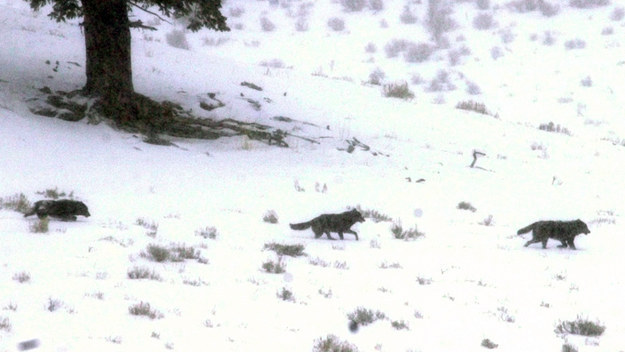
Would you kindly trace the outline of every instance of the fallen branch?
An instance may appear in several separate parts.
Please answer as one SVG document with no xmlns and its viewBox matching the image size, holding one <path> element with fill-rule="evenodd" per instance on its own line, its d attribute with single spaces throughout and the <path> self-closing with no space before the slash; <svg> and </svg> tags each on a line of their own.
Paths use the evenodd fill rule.
<svg viewBox="0 0 625 352">
<path fill-rule="evenodd" d="M 478 156 L 483 156 L 487 155 L 485 153 L 474 150 L 473 153 L 473 161 L 470 166 L 472 168 L 474 167 Z"/>
</svg>

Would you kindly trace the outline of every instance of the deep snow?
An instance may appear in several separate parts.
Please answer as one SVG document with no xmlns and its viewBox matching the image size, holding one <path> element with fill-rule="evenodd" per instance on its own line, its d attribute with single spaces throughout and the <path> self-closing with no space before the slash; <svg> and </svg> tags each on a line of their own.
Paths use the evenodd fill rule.
<svg viewBox="0 0 625 352">
<path fill-rule="evenodd" d="M 172 48 L 164 37 L 180 24 L 153 23 L 159 32 L 133 31 L 133 70 L 136 90 L 153 98 L 177 101 L 202 116 L 263 123 L 320 141 L 319 145 L 289 136 L 290 148 L 280 148 L 237 137 L 208 141 L 174 139 L 175 147 L 144 144 L 141 137 L 84 121 L 73 123 L 32 115 L 27 105 L 44 85 L 56 90 L 73 90 L 84 84 L 82 37 L 77 22 L 57 23 L 46 18 L 47 10 L 34 14 L 24 2 L 0 2 L 0 117 L 0 198 L 23 192 L 32 202 L 42 197 L 35 192 L 58 188 L 87 203 L 93 216 L 70 223 L 51 220 L 48 234 L 31 233 L 29 226 L 38 220 L 7 209 L 0 210 L 0 315 L 11 327 L 0 330 L 0 351 L 14 351 L 19 342 L 38 338 L 40 351 L 145 351 L 149 350 L 282 351 L 312 350 L 315 340 L 333 334 L 365 351 L 480 351 L 485 337 L 498 344 L 498 351 L 558 351 L 566 340 L 580 351 L 623 351 L 625 270 L 621 264 L 623 146 L 617 144 L 625 134 L 622 118 L 624 69 L 621 46 L 625 43 L 623 22 L 608 19 L 617 4 L 580 11 L 563 4 L 558 16 L 547 18 L 536 12 L 521 15 L 494 1 L 490 10 L 498 25 L 489 31 L 476 31 L 470 22 L 479 11 L 469 2 L 455 3 L 453 16 L 459 27 L 449 34 L 453 48 L 465 45 L 472 51 L 457 66 L 449 66 L 445 50 L 436 51 L 430 60 L 416 65 L 385 57 L 383 46 L 393 38 L 427 41 L 422 19 L 427 5 L 409 2 L 420 21 L 410 26 L 397 20 L 406 2 L 386 0 L 383 12 L 343 13 L 340 4 L 325 0 L 310 2 L 307 32 L 296 31 L 287 5 L 229 0 L 223 9 L 243 8 L 245 13 L 228 21 L 233 28 L 240 22 L 244 28 L 226 33 L 186 33 L 191 50 Z M 354 227 L 362 239 L 341 241 L 315 240 L 311 231 L 292 231 L 287 224 L 356 206 L 387 214 L 407 228 L 416 227 L 425 235 L 411 242 L 394 239 L 388 222 L 367 221 Z M 545 251 L 538 244 L 523 248 L 530 235 L 516 236 L 516 230 L 538 219 L 578 219 L 588 223 L 593 233 L 576 237 L 577 251 L 558 249 L 554 240 Z M 140 255 L 152 243 L 193 245 L 208 262 L 155 263 Z M 387 82 L 407 80 L 417 73 L 427 82 L 409 85 L 417 97 L 410 102 L 381 96 L 381 87 L 363 83 L 377 66 L 387 73 Z M 260 266 L 277 255 L 262 248 L 267 243 L 305 244 L 306 257 L 285 257 L 286 274 L 266 274 Z M 555 334 L 556 324 L 582 315 L 607 327 L 600 338 Z M 381 311 L 389 318 L 349 332 L 347 315 L 360 307 Z M 446 92 L 427 92 L 427 84 L 441 68 L 448 71 L 457 89 Z M 128 307 L 145 301 L 164 315 L 161 319 L 131 316 Z M 496 117 L 455 109 L 457 101 L 480 100 Z M 126 273 L 136 266 L 151 268 L 162 280 L 130 280 Z M 227 105 L 210 113 L 198 108 L 210 91 Z M 357 148 L 352 154 L 342 151 L 352 137 L 368 144 L 378 155 Z M 570 130 L 572 135 L 537 130 L 538 125 L 552 121 Z M 325 24 L 332 15 L 344 18 L 347 30 L 336 33 Z M 566 50 L 563 42 L 577 37 L 587 41 L 584 49 Z M 159 224 L 155 237 L 136 223 L 139 218 Z M 195 232 L 210 226 L 217 228 L 217 239 L 204 239 Z M 261 31 L 259 18 L 264 15 L 277 25 L 274 32 Z M 467 80 L 479 84 L 482 94 L 473 97 L 464 90 Z M 279 224 L 267 224 L 261 219 L 269 209 L 277 212 Z M 556 44 L 542 45 L 544 31 L 555 32 Z M 293 292 L 293 303 L 275 296 L 284 288 Z M 473 149 L 487 154 L 470 169 Z M 493 60 L 490 49 L 500 45 L 505 56 Z M 262 93 L 239 85 L 243 80 L 263 87 Z M 460 201 L 470 202 L 478 211 L 457 210 Z M 394 329 L 390 322 L 404 320 L 409 330 Z M 281 68 L 259 65 L 275 59 L 285 63 Z M 62 302 L 58 311 L 47 311 L 50 300 Z M 23 284 L 13 278 L 24 271 L 31 277 Z M 502 44 L 503 30 L 513 33 L 513 41 Z M 243 97 L 261 102 L 261 110 L 255 110 Z M 376 54 L 363 51 L 370 41 L 377 45 Z M 273 116 L 288 116 L 295 123 L 273 121 Z M 220 37 L 228 40 L 219 46 L 205 44 Z M 579 84 L 587 75 L 593 79 L 591 87 Z M 606 26 L 613 26 L 613 35 L 600 35 Z M 286 2 L 294 13 L 302 2 Z M 480 224 L 492 214 L 492 225 Z"/>
</svg>

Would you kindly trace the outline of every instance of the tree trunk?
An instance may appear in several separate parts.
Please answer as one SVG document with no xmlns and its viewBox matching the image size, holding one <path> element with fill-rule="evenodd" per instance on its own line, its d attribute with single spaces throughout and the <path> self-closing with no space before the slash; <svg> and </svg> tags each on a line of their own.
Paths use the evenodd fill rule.
<svg viewBox="0 0 625 352">
<path fill-rule="evenodd" d="M 131 39 L 127 4 L 126 0 L 81 0 L 83 5 L 84 29 L 86 48 L 86 73 L 87 81 L 83 91 L 88 95 L 100 97 L 104 113 L 109 117 L 121 123 L 131 122 L 136 117 L 132 112 L 131 104 L 134 91 L 132 80 L 131 55 Z"/>
</svg>

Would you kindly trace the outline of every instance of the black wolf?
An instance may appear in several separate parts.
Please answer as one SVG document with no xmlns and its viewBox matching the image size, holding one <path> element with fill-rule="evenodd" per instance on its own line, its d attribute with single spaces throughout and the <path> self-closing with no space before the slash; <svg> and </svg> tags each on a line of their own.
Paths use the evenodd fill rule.
<svg viewBox="0 0 625 352">
<path fill-rule="evenodd" d="M 585 223 L 578 219 L 573 221 L 538 221 L 528 226 L 518 230 L 517 234 L 519 235 L 533 231 L 533 238 L 524 245 L 526 247 L 533 243 L 542 242 L 542 247 L 545 248 L 549 238 L 558 239 L 561 243 L 560 248 L 566 248 L 567 244 L 571 249 L 576 249 L 574 242 L 574 237 L 582 233 L 588 235 L 590 231 Z"/>
<path fill-rule="evenodd" d="M 87 207 L 83 202 L 63 199 L 65 200 L 42 200 L 35 202 L 34 207 L 27 213 L 23 215 L 26 217 L 36 214 L 40 219 L 49 216 L 56 217 L 66 221 L 74 221 L 77 219 L 76 215 L 81 215 L 87 217 L 91 216 Z"/>
<path fill-rule="evenodd" d="M 319 238 L 325 233 L 330 240 L 335 240 L 331 237 L 330 232 L 337 232 L 341 240 L 344 240 L 343 233 L 350 233 L 355 235 L 357 240 L 359 239 L 357 233 L 349 228 L 357 222 L 364 222 L 365 220 L 362 215 L 358 210 L 354 209 L 353 210 L 344 212 L 339 214 L 322 214 L 307 222 L 295 224 L 290 224 L 291 229 L 296 230 L 303 230 L 312 227 L 312 229 L 315 234 L 315 238 Z"/>
</svg>

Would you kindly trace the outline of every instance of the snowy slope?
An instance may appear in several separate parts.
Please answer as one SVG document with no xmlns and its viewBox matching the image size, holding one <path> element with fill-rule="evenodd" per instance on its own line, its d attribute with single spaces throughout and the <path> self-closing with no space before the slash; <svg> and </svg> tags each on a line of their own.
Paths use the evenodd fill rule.
<svg viewBox="0 0 625 352">
<path fill-rule="evenodd" d="M 38 351 L 301 351 L 312 350 L 316 340 L 332 334 L 364 351 L 480 351 L 483 338 L 497 343 L 499 351 L 557 351 L 567 342 L 581 351 L 625 351 L 621 297 L 625 292 L 625 269 L 620 265 L 623 161 L 623 61 L 624 22 L 609 19 L 618 4 L 583 10 L 563 5 L 558 16 L 544 17 L 539 12 L 519 13 L 494 0 L 489 9 L 498 25 L 482 32 L 473 28 L 472 19 L 480 12 L 472 2 L 456 3 L 452 16 L 459 26 L 448 34 L 451 48 L 436 50 L 428 61 L 417 64 L 385 56 L 384 44 L 399 37 L 419 43 L 429 39 L 423 25 L 427 2 L 385 1 L 383 11 L 344 12 L 339 1 L 280 2 L 230 0 L 224 3 L 224 14 L 243 8 L 242 15 L 228 19 L 234 31 L 186 33 L 189 51 L 168 46 L 166 36 L 181 25 L 156 21 L 144 12 L 135 14 L 161 30 L 154 32 L 133 31 L 133 70 L 136 91 L 156 99 L 176 101 L 200 116 L 235 119 L 271 125 L 320 143 L 288 136 L 289 149 L 236 137 L 207 141 L 174 139 L 175 146 L 165 147 L 143 143 L 141 137 L 84 121 L 73 123 L 32 115 L 28 104 L 46 86 L 56 90 L 74 90 L 84 84 L 82 39 L 78 22 L 56 23 L 46 18 L 47 12 L 33 13 L 24 2 L 0 1 L 0 128 L 0 198 L 23 192 L 33 203 L 46 188 L 69 192 L 88 205 L 92 216 L 70 223 L 51 220 L 48 233 L 33 233 L 30 227 L 38 221 L 6 208 L 0 211 L 0 351 L 15 351 L 19 342 L 38 339 Z M 367 221 L 354 226 L 361 241 L 346 233 L 345 241 L 314 240 L 312 231 L 292 231 L 287 224 L 355 206 L 384 213 L 407 228 L 417 227 L 424 236 L 412 241 L 394 239 L 390 222 Z M 576 237 L 577 251 L 557 248 L 553 239 L 545 251 L 538 244 L 523 248 L 530 235 L 516 236 L 516 230 L 538 219 L 579 219 L 589 224 L 592 233 Z M 202 260 L 156 263 L 142 255 L 149 244 L 194 246 Z M 304 244 L 307 257 L 284 257 L 285 274 L 267 274 L 261 266 L 268 260 L 277 261 L 276 253 L 262 248 L 268 243 Z M 417 97 L 410 101 L 382 97 L 381 86 L 364 83 L 377 67 L 386 73 L 385 83 L 406 80 Z M 554 333 L 556 325 L 579 315 L 607 326 L 600 338 Z M 350 333 L 347 315 L 361 307 L 385 313 L 386 318 Z M 428 86 L 441 69 L 447 71 L 456 90 L 431 92 Z M 456 109 L 458 101 L 482 101 L 495 117 Z M 144 301 L 163 315 L 158 319 L 131 315 L 128 308 Z M 137 267 L 150 269 L 160 280 L 128 279 L 128 272 Z M 212 93 L 226 105 L 209 113 L 198 107 Z M 448 62 L 449 51 L 465 46 L 472 51 L 455 66 Z M 398 18 L 407 3 L 419 19 L 416 24 L 402 24 Z M 568 129 L 572 134 L 541 131 L 538 126 L 551 121 Z M 346 29 L 337 33 L 326 26 L 329 17 L 342 17 Z M 564 42 L 577 38 L 586 41 L 586 48 L 567 50 Z M 343 151 L 354 137 L 372 148 Z M 271 209 L 279 216 L 278 224 L 265 223 L 262 216 Z M 260 17 L 267 17 L 277 28 L 269 32 L 261 29 Z M 469 81 L 478 84 L 482 94 L 472 95 L 465 90 Z M 214 239 L 197 235 L 209 226 L 218 231 Z M 276 297 L 283 288 L 293 292 L 293 302 Z M 542 44 L 546 30 L 556 36 L 554 45 Z M 456 209 L 461 201 L 472 203 L 476 212 Z M 470 169 L 474 149 L 486 154 Z M 308 30 L 298 32 L 295 21 L 304 17 Z M 500 46 L 504 56 L 493 59 L 490 49 Z M 240 85 L 249 81 L 264 88 L 260 92 Z M 157 229 L 148 229 L 137 222 L 157 223 Z M 378 51 L 365 53 L 367 43 L 374 43 Z M 390 323 L 402 321 L 408 329 L 394 328 Z M 286 116 L 295 122 L 276 121 L 275 116 Z M 600 34 L 608 25 L 614 29 L 611 35 Z M 591 76 L 590 86 L 579 82 Z M 258 110 L 247 99 L 261 103 Z"/>
</svg>

